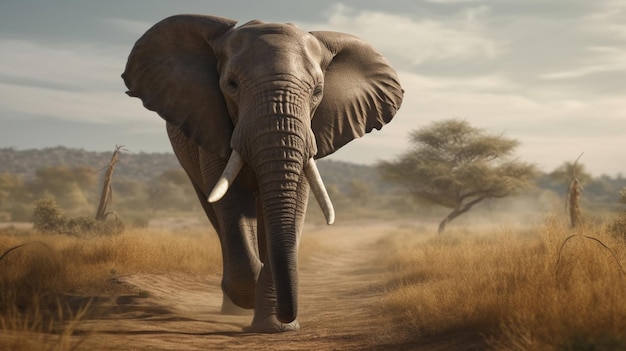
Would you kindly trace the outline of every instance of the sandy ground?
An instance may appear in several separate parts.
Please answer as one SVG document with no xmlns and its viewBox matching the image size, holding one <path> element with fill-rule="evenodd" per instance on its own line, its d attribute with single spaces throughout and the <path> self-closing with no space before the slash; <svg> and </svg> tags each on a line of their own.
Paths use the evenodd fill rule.
<svg viewBox="0 0 626 351">
<path fill-rule="evenodd" d="M 408 345 L 384 345 L 384 337 L 391 325 L 385 316 L 381 316 L 379 308 L 385 281 L 385 274 L 375 267 L 376 243 L 393 228 L 389 225 L 373 224 L 354 227 L 337 225 L 309 228 L 304 232 L 322 246 L 300 264 L 300 323 L 302 328 L 299 332 L 268 335 L 244 333 L 241 328 L 250 324 L 251 316 L 225 316 L 220 314 L 221 294 L 218 277 L 205 277 L 181 274 L 155 275 L 142 274 L 120 277 L 120 283 L 148 293 L 149 297 L 140 297 L 136 294 L 121 295 L 98 306 L 99 313 L 80 323 L 74 337 L 84 338 L 79 350 L 364 350 L 408 348 Z"/>
</svg>

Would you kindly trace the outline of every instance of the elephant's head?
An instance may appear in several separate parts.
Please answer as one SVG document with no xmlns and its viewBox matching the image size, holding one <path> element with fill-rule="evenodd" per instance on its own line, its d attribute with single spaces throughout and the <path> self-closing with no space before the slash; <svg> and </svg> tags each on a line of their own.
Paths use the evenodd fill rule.
<svg viewBox="0 0 626 351">
<path fill-rule="evenodd" d="M 301 177 L 305 176 L 331 224 L 333 217 L 332 208 L 312 160 L 332 153 L 348 142 L 384 125 L 390 121 L 400 106 L 403 93 L 395 72 L 381 55 L 365 42 L 347 34 L 332 32 L 305 32 L 290 24 L 272 24 L 254 21 L 235 28 L 235 21 L 217 17 L 190 15 L 181 15 L 168 18 L 155 25 L 138 40 L 130 54 L 123 78 L 131 96 L 141 98 L 145 107 L 156 112 L 168 122 L 179 127 L 185 135 L 206 150 L 229 160 L 224 176 L 209 197 L 211 202 L 219 200 L 236 176 L 243 163 L 247 163 L 256 174 L 268 238 L 268 250 L 277 292 L 277 318 L 284 323 L 295 319 L 296 305 L 295 246 L 297 242 L 294 223 L 298 205 L 296 189 Z"/>
</svg>

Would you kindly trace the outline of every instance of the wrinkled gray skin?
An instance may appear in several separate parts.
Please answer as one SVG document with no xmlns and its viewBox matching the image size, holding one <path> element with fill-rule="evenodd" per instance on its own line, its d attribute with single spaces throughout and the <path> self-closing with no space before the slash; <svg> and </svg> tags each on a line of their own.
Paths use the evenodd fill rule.
<svg viewBox="0 0 626 351">
<path fill-rule="evenodd" d="M 350 35 L 333 32 L 305 32 L 290 24 L 273 24 L 254 21 L 235 28 L 235 21 L 212 16 L 180 15 L 168 18 L 156 24 L 137 41 L 129 57 L 123 77 L 131 96 L 140 98 L 146 108 L 156 112 L 167 121 L 167 130 L 173 149 L 195 188 L 204 209 L 220 238 L 223 257 L 222 289 L 225 295 L 223 311 L 232 311 L 230 302 L 245 309 L 255 309 L 250 332 L 279 332 L 299 329 L 297 318 L 298 299 L 297 252 L 310 186 L 302 171 L 310 160 L 328 155 L 348 142 L 388 123 L 400 107 L 403 93 L 395 72 L 371 46 Z M 214 203 L 206 202 L 234 149 L 246 162 L 224 196 Z"/>
</svg>

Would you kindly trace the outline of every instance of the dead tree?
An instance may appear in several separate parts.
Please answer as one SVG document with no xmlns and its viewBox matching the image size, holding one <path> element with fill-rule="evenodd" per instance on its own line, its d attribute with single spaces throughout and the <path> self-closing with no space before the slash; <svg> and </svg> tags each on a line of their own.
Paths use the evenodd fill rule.
<svg viewBox="0 0 626 351">
<path fill-rule="evenodd" d="M 113 154 L 104 177 L 102 190 L 98 208 L 96 214 L 95 219 L 100 221 L 105 220 L 107 216 L 114 212 L 106 212 L 106 209 L 112 200 L 112 178 L 115 166 L 118 160 L 119 153 L 127 150 L 120 146 L 116 145 L 115 150 Z"/>
<path fill-rule="evenodd" d="M 576 160 L 572 169 L 572 175 L 570 183 L 568 189 L 566 197 L 566 211 L 569 215 L 570 219 L 570 224 L 571 228 L 575 228 L 579 225 L 581 221 L 580 199 L 583 189 L 581 182 L 578 179 L 578 171 L 577 164 L 578 160 L 582 157 L 583 153 L 582 152 Z"/>
</svg>

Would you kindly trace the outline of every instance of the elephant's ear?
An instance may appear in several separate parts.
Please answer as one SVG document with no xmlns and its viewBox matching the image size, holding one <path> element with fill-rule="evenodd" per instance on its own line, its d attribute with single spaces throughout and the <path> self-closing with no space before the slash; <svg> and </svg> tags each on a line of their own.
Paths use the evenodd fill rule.
<svg viewBox="0 0 626 351">
<path fill-rule="evenodd" d="M 348 34 L 333 32 L 311 32 L 329 51 L 329 60 L 325 69 L 324 96 L 312 120 L 312 128 L 316 138 L 318 152 L 315 158 L 320 158 L 332 153 L 347 143 L 368 133 L 374 128 L 378 130 L 391 120 L 401 105 L 403 94 L 396 72 L 375 49 L 363 41 Z"/>
<path fill-rule="evenodd" d="M 177 15 L 165 19 L 153 26 L 137 41 L 129 56 L 125 71 L 122 75 L 130 96 L 140 98 L 147 109 L 157 112 L 162 118 L 181 129 L 185 135 L 206 149 L 227 158 L 230 153 L 230 140 L 233 128 L 219 84 L 219 75 L 216 67 L 218 61 L 212 43 L 234 26 L 236 22 L 225 18 L 193 15 Z"/>
</svg>

